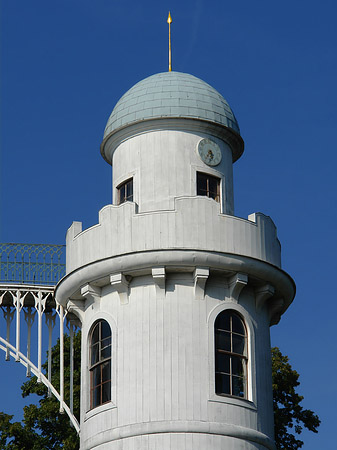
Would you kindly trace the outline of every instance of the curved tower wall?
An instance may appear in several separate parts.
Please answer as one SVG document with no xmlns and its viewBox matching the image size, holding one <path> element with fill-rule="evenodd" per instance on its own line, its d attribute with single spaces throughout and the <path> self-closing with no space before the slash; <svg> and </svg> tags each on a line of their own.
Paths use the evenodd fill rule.
<svg viewBox="0 0 337 450">
<path fill-rule="evenodd" d="M 265 356 L 270 352 L 269 331 L 269 319 L 267 310 L 256 312 L 254 290 L 248 287 L 241 293 L 239 303 L 232 298 L 223 276 L 212 276 L 208 282 L 205 298 L 196 298 L 193 272 L 179 273 L 168 269 L 166 274 L 165 293 L 160 291 L 152 274 L 134 277 L 130 283 L 127 304 L 123 302 L 113 286 L 102 287 L 99 297 L 86 310 L 83 329 L 82 394 L 81 449 L 123 448 L 175 449 L 177 444 L 183 449 L 220 449 L 225 448 L 240 449 L 271 448 L 273 425 L 270 360 Z M 213 331 L 215 318 L 225 307 L 238 311 L 246 321 L 249 337 L 249 363 L 248 400 L 216 396 L 214 392 L 214 340 Z M 113 386 L 112 403 L 91 410 L 89 405 L 88 346 L 89 331 L 96 320 L 102 318 L 108 321 L 113 331 Z M 89 298 L 90 294 L 82 291 Z"/>
<path fill-rule="evenodd" d="M 167 130 L 155 130 L 155 131 L 139 134 L 122 142 L 115 150 L 112 157 L 113 185 L 113 204 L 117 204 L 117 187 L 127 179 L 133 178 L 134 192 L 134 202 L 139 206 L 139 212 L 174 209 L 175 198 L 186 196 L 196 196 L 196 172 L 199 171 L 208 173 L 221 179 L 221 211 L 227 214 L 234 214 L 233 183 L 232 152 L 228 144 L 222 140 L 201 132 L 197 133 L 186 130 L 179 131 Z M 222 159 L 220 164 L 215 167 L 206 166 L 200 159 L 197 153 L 197 144 L 203 138 L 212 138 L 220 147 L 222 151 Z"/>
<path fill-rule="evenodd" d="M 105 159 L 112 161 L 114 202 L 100 210 L 98 224 L 84 231 L 80 222 L 74 222 L 67 232 L 67 275 L 57 286 L 55 296 L 64 307 L 78 316 L 82 324 L 81 403 L 81 450 L 133 449 L 190 450 L 232 450 L 273 449 L 273 412 L 269 326 L 277 322 L 294 297 L 295 288 L 292 280 L 281 268 L 280 245 L 272 219 L 260 213 L 251 214 L 247 220 L 233 216 L 232 145 L 226 130 L 203 121 L 182 119 L 164 119 L 129 125 L 105 139 Z M 245 396 L 217 395 L 215 389 L 215 319 L 224 310 L 232 311 L 243 321 L 247 336 L 247 387 Z M 111 399 L 97 407 L 90 405 L 90 346 L 93 326 L 100 320 L 107 320 L 112 332 L 111 375 Z M 196 174 L 200 171 L 221 177 L 221 202 L 196 194 Z M 221 147 L 222 163 L 212 167 L 202 162 L 195 149 L 201 138 L 210 138 Z M 132 177 L 134 182 L 133 201 L 117 205 L 116 192 L 119 184 Z"/>
</svg>

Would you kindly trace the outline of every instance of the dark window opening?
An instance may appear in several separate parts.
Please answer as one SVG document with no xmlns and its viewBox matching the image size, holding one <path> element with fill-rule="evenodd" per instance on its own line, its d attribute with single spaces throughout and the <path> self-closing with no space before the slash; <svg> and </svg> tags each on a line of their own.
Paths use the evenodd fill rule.
<svg viewBox="0 0 337 450">
<path fill-rule="evenodd" d="M 118 191 L 118 205 L 119 205 L 127 201 L 133 201 L 133 180 L 132 178 L 119 185 L 117 189 Z"/>
<path fill-rule="evenodd" d="M 214 327 L 215 341 L 215 391 L 217 395 L 230 395 L 238 397 L 247 398 L 247 335 L 245 326 L 240 316 L 235 312 L 231 310 L 225 310 L 217 316 Z"/>
<path fill-rule="evenodd" d="M 211 175 L 205 173 L 197 172 L 197 195 L 206 196 L 220 202 L 220 179 Z"/>
<path fill-rule="evenodd" d="M 109 324 L 104 320 L 100 320 L 95 324 L 91 334 L 90 353 L 90 405 L 92 409 L 111 400 L 111 330 Z"/>
</svg>

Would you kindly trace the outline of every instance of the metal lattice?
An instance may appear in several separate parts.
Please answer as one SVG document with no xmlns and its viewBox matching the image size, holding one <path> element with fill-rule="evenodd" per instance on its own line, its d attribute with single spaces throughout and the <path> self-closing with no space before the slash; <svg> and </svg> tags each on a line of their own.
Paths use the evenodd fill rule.
<svg viewBox="0 0 337 450">
<path fill-rule="evenodd" d="M 0 243 L 0 282 L 39 285 L 46 285 L 50 286 L 55 285 L 65 274 L 65 245 L 30 244 L 10 243 Z"/>
<path fill-rule="evenodd" d="M 49 395 L 53 394 L 60 403 L 60 412 L 65 412 L 69 417 L 78 434 L 80 429 L 78 421 L 74 414 L 73 407 L 73 382 L 74 353 L 73 342 L 75 329 L 81 325 L 76 317 L 63 310 L 63 306 L 57 303 L 53 295 L 54 291 L 54 286 L 37 286 L 0 282 L 0 309 L 3 313 L 3 319 L 0 313 L 0 350 L 4 351 L 6 362 L 12 358 L 26 367 L 26 374 L 29 378 L 32 374 L 37 377 L 37 381 L 43 383 L 47 386 Z M 70 405 L 66 405 L 65 395 L 64 346 L 64 337 L 65 327 L 69 327 L 70 343 L 70 374 L 69 378 L 70 390 Z M 54 331 L 57 319 L 59 323 L 59 335 L 60 349 L 59 386 L 53 386 L 52 379 L 53 366 L 52 361 L 52 347 L 55 343 Z M 43 355 L 48 349 L 48 370 L 44 372 L 42 360 Z"/>
</svg>

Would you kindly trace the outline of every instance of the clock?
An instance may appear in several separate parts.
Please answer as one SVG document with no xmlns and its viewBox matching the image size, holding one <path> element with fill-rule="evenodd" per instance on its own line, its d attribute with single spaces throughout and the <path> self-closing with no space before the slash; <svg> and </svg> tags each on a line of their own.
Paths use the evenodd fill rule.
<svg viewBox="0 0 337 450">
<path fill-rule="evenodd" d="M 197 150 L 199 155 L 202 161 L 206 164 L 210 166 L 215 166 L 219 164 L 221 162 L 222 156 L 221 150 L 218 144 L 213 141 L 209 139 L 203 139 L 198 143 Z"/>
</svg>

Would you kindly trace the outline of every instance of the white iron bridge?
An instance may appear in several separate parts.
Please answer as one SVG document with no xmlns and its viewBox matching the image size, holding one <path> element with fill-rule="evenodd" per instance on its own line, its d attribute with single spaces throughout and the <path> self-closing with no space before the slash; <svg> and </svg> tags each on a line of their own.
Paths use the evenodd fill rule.
<svg viewBox="0 0 337 450">
<path fill-rule="evenodd" d="M 74 334 L 80 325 L 76 317 L 70 315 L 55 301 L 54 294 L 55 285 L 65 274 L 65 246 L 59 245 L 0 243 L 0 304 L 3 314 L 0 318 L 0 349 L 5 352 L 5 360 L 9 361 L 12 358 L 26 367 L 26 374 L 28 378 L 33 374 L 37 377 L 37 381 L 47 386 L 49 395 L 54 395 L 60 403 L 60 412 L 66 413 L 75 429 L 79 434 L 79 424 L 74 414 L 74 382 L 73 378 L 74 360 Z M 70 377 L 69 381 L 70 389 L 70 402 L 66 405 L 64 389 L 65 384 L 64 373 L 64 334 L 68 330 L 70 338 Z M 58 337 L 60 344 L 60 384 L 58 390 L 52 383 L 52 348 Z M 42 367 L 48 349 L 47 373 L 43 372 Z"/>
</svg>

